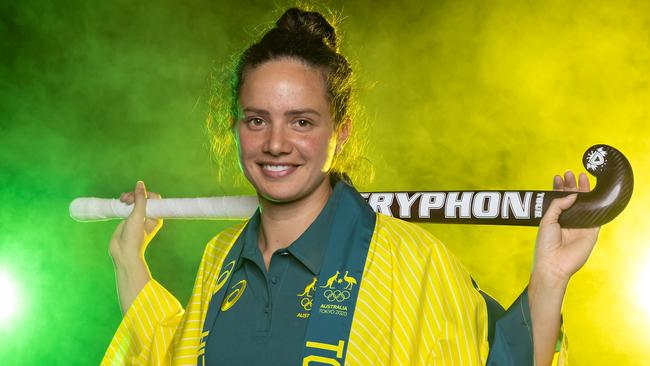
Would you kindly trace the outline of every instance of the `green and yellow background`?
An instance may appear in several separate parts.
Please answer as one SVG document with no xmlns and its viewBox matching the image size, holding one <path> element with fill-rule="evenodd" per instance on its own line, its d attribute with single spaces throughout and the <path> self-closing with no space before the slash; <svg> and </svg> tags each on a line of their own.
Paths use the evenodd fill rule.
<svg viewBox="0 0 650 366">
<path fill-rule="evenodd" d="M 323 4 L 343 15 L 342 51 L 354 60 L 371 148 L 366 157 L 376 170 L 376 179 L 359 190 L 550 189 L 553 175 L 569 169 L 580 170 L 582 153 L 594 143 L 608 143 L 625 153 L 635 170 L 636 190 L 628 207 L 617 219 L 603 228 L 596 248 L 586 266 L 572 279 L 563 307 L 572 365 L 650 365 L 650 156 L 650 1 L 472 1 L 331 1 Z M 171 197 L 252 193 L 250 188 L 229 176 L 218 182 L 204 126 L 212 72 L 219 69 L 279 16 L 286 4 L 263 1 L 133 1 L 25 0 L 0 4 L 0 305 L 0 365 L 97 365 L 121 318 L 107 243 L 117 222 L 77 223 L 68 216 L 68 203 L 77 196 L 116 197 L 142 178 L 150 189 Z M 461 258 L 482 287 L 507 306 L 527 284 L 536 232 L 534 228 L 438 225 L 426 225 Z M 147 253 L 153 275 L 186 303 L 205 241 L 231 222 L 167 221 Z"/>
</svg>

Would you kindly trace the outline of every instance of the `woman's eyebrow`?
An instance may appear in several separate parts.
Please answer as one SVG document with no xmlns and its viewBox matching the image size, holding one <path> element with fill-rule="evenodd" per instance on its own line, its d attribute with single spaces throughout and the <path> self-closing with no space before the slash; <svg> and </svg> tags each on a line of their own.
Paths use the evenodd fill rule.
<svg viewBox="0 0 650 366">
<path fill-rule="evenodd" d="M 245 107 L 247 108 L 243 108 L 243 112 L 249 112 L 262 115 L 269 115 L 271 114 L 267 111 L 263 109 L 261 109 L 250 107 Z"/>
<path fill-rule="evenodd" d="M 290 110 L 284 113 L 286 117 L 287 116 L 301 115 L 308 114 L 313 114 L 317 116 L 321 116 L 319 112 L 313 109 L 309 108 L 303 108 L 305 109 Z"/>
<path fill-rule="evenodd" d="M 302 109 L 298 109 L 286 111 L 284 114 L 286 116 L 291 116 L 309 114 L 313 114 L 317 116 L 322 116 L 319 112 L 314 109 L 310 108 L 304 108 Z M 243 109 L 243 112 L 248 112 L 266 116 L 270 115 L 270 112 L 266 110 L 252 107 L 247 107 Z"/>
</svg>

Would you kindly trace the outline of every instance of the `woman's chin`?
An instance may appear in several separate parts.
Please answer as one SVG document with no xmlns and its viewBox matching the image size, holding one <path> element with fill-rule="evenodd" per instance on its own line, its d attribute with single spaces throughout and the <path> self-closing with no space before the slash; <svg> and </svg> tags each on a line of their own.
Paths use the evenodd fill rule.
<svg viewBox="0 0 650 366">
<path fill-rule="evenodd" d="M 260 202 L 267 202 L 267 203 L 279 205 L 292 203 L 298 200 L 299 198 L 289 195 L 273 194 L 263 193 L 258 193 L 258 197 Z"/>
<path fill-rule="evenodd" d="M 301 201 L 310 202 L 314 203 L 322 198 L 327 199 L 331 190 L 329 184 L 321 186 L 317 186 L 312 189 L 291 189 L 291 187 L 284 186 L 272 187 L 267 187 L 272 189 L 257 190 L 257 194 L 260 202 L 264 201 L 273 204 L 289 204 Z"/>
<path fill-rule="evenodd" d="M 257 194 L 260 200 L 263 200 L 272 203 L 281 204 L 294 202 L 301 199 L 305 196 L 304 192 L 298 190 L 292 189 L 286 189 L 289 187 L 273 187 L 273 189 L 269 189 L 257 190 Z"/>
</svg>

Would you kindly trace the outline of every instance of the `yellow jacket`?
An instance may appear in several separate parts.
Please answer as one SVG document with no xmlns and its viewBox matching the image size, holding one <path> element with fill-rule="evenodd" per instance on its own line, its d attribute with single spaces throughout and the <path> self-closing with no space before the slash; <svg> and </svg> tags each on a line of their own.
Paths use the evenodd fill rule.
<svg viewBox="0 0 650 366">
<path fill-rule="evenodd" d="M 378 214 L 364 269 L 349 339 L 346 365 L 486 365 L 489 351 L 486 302 L 473 285 L 470 276 L 458 260 L 430 233 L 416 225 Z M 189 303 L 184 310 L 174 296 L 154 280 L 148 282 L 126 313 L 100 365 L 197 365 L 197 359 L 203 351 L 202 331 L 210 299 L 226 282 L 228 268 L 222 269 L 222 263 L 245 225 L 241 224 L 218 234 L 206 246 Z"/>
</svg>

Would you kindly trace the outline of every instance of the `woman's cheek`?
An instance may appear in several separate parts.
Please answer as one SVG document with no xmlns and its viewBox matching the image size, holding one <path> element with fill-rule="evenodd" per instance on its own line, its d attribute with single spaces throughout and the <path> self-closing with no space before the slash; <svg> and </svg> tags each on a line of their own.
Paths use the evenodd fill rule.
<svg viewBox="0 0 650 366">
<path fill-rule="evenodd" d="M 313 136 L 307 136 L 295 142 L 296 146 L 299 146 L 304 155 L 308 155 L 311 159 L 317 159 L 321 161 L 327 161 L 330 154 L 330 143 L 331 139 L 329 135 L 315 135 Z"/>
</svg>

